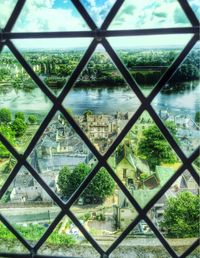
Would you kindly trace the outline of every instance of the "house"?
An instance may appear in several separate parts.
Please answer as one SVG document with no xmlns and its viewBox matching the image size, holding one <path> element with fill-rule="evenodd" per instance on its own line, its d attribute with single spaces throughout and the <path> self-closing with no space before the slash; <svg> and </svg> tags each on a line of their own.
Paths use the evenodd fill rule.
<svg viewBox="0 0 200 258">
<path fill-rule="evenodd" d="M 45 132 L 37 145 L 37 149 L 38 157 L 41 158 L 47 156 L 51 156 L 59 154 L 68 154 L 73 155 L 77 154 L 79 155 L 81 154 L 87 156 L 89 151 L 86 145 L 76 133 L 70 125 L 59 115 L 49 124 L 49 125 L 45 131 Z"/>
<path fill-rule="evenodd" d="M 40 171 L 42 171 L 42 175 L 45 171 L 50 171 L 53 173 L 54 171 L 58 173 L 64 166 L 67 166 L 72 169 L 78 164 L 83 163 L 87 163 L 88 161 L 87 156 L 85 155 L 73 155 L 60 154 L 56 155 L 44 157 L 38 160 Z"/>
<path fill-rule="evenodd" d="M 24 170 L 25 171 L 20 171 L 14 179 L 12 185 L 11 184 L 12 189 L 10 195 L 10 201 L 13 202 L 30 202 L 34 201 L 52 202 L 51 198 L 47 193 L 41 186 L 31 175 L 28 171 Z M 43 175 L 43 178 L 49 187 L 54 191 L 55 187 L 55 182 L 53 178 L 51 176 Z"/>
<path fill-rule="evenodd" d="M 111 115 L 100 115 L 96 114 L 94 115 L 90 114 L 86 114 L 81 116 L 77 116 L 75 117 L 78 123 L 83 130 L 87 135 L 89 139 L 93 142 L 95 146 L 101 153 L 105 152 L 106 148 L 111 145 L 114 139 L 121 131 L 124 126 L 128 121 L 130 117 L 130 113 L 127 112 L 125 113 L 116 112 L 118 113 Z"/>
<path fill-rule="evenodd" d="M 118 147 L 114 156 L 114 167 L 117 175 L 125 185 L 133 185 L 136 189 L 139 183 L 138 178 L 140 174 L 141 173 L 146 172 L 144 173 L 150 174 L 150 170 L 148 164 L 143 160 L 135 156 L 132 150 L 128 145 L 129 144 L 123 144 Z"/>
</svg>

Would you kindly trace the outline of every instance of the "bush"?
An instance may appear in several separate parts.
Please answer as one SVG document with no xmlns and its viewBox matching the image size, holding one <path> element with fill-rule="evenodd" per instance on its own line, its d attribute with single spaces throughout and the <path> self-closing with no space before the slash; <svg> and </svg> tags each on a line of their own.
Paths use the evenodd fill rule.
<svg viewBox="0 0 200 258">
<path fill-rule="evenodd" d="M 10 127 L 3 125 L 1 126 L 0 127 L 0 132 L 10 143 L 10 144 L 14 145 L 15 143 L 15 135 L 13 131 L 12 131 Z M 0 142 L 0 158 L 8 158 L 10 157 L 10 153 L 4 145 Z"/>
<path fill-rule="evenodd" d="M 15 115 L 15 119 L 18 119 L 16 118 L 23 120 L 25 123 L 25 116 L 23 112 L 17 112 Z"/>
<path fill-rule="evenodd" d="M 21 119 L 20 118 L 16 118 L 13 123 L 12 126 L 13 131 L 14 131 L 16 136 L 19 137 L 23 136 L 23 135 L 25 132 L 27 128 L 27 124 Z"/>
<path fill-rule="evenodd" d="M 80 220 L 87 221 L 91 219 L 91 215 L 88 211 L 88 213 L 86 213 L 80 217 Z"/>
<path fill-rule="evenodd" d="M 37 122 L 37 117 L 34 115 L 29 115 L 28 118 L 28 122 L 31 124 L 36 124 Z"/>
<path fill-rule="evenodd" d="M 199 235 L 199 223 L 200 217 L 199 213 L 200 207 L 200 197 L 189 192 L 181 192 L 175 197 L 171 197 L 167 202 L 166 207 L 163 214 L 164 218 L 162 223 L 161 224 L 162 227 L 166 230 L 168 238 L 169 237 L 181 238 L 194 237 L 198 237 Z"/>
<path fill-rule="evenodd" d="M 12 120 L 12 115 L 10 110 L 6 108 L 2 108 L 1 110 L 0 108 L 0 124 L 7 124 L 11 122 Z"/>
</svg>

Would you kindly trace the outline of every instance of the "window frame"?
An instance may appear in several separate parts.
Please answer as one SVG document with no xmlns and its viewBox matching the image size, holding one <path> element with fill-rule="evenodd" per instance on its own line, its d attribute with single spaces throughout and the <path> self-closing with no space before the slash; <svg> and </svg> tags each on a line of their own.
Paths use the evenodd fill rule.
<svg viewBox="0 0 200 258">
<path fill-rule="evenodd" d="M 178 256 L 152 222 L 147 215 L 147 213 L 183 172 L 188 169 L 195 180 L 199 185 L 199 176 L 191 164 L 199 155 L 199 150 L 197 149 L 187 158 L 159 117 L 152 107 L 151 103 L 163 86 L 172 76 L 193 47 L 199 39 L 199 22 L 187 0 L 177 0 L 191 23 L 191 27 L 181 28 L 147 29 L 119 30 L 107 30 L 110 24 L 124 1 L 125 0 L 117 0 L 111 9 L 100 28 L 98 28 L 80 1 L 76 0 L 71 0 L 88 25 L 91 30 L 87 31 L 51 32 L 47 32 L 13 33 L 12 29 L 26 1 L 27 0 L 18 0 L 16 5 L 4 29 L 0 30 L 0 53 L 4 45 L 8 47 L 22 66 L 38 86 L 47 96 L 53 102 L 53 106 L 42 123 L 23 155 L 20 155 L 6 139 L 1 133 L 0 140 L 16 159 L 17 163 L 7 180 L 0 191 L 0 198 L 3 196 L 12 181 L 23 165 L 39 183 L 61 209 L 61 211 L 42 237 L 35 246 L 31 246 L 12 226 L 4 216 L 0 214 L 0 220 L 17 238 L 30 252 L 29 257 L 41 257 L 37 253 L 38 250 L 49 236 L 63 217 L 67 215 L 80 230 L 86 238 L 96 250 L 102 258 L 107 258 L 112 252 L 126 237 L 130 233 L 140 220 L 144 220 L 146 222 L 168 252 L 173 257 L 186 257 L 200 244 L 198 239 L 180 256 Z M 141 102 L 141 105 L 104 155 L 100 154 L 85 134 L 79 127 L 74 120 L 61 104 L 93 53 L 98 44 L 102 44 L 116 66 Z M 146 110 L 147 110 L 164 136 L 170 144 L 182 162 L 182 165 L 163 187 L 149 202 L 144 208 L 141 208 L 110 166 L 108 165 L 107 160 L 140 116 Z M 66 119 L 87 145 L 98 161 L 97 164 L 88 176 L 65 204 L 59 198 L 47 185 L 44 181 L 31 165 L 27 161 L 28 157 L 50 121 L 58 110 L 63 114 Z M 126 229 L 114 243 L 105 251 L 101 248 L 91 235 L 86 230 L 70 210 L 71 206 L 84 190 L 102 166 L 106 168 L 109 173 L 119 186 L 130 202 L 135 208 L 138 213 L 136 218 Z M 138 86 L 107 40 L 106 37 L 152 35 L 175 34 L 190 34 L 194 35 L 176 59 L 160 79 L 150 94 L 146 98 L 142 93 Z M 90 45 L 68 81 L 58 97 L 54 96 L 50 90 L 45 85 L 35 73 L 12 42 L 11 39 L 58 38 L 66 38 L 89 37 L 93 39 Z M 16 254 L 0 253 L 0 257 L 27 257 L 27 255 L 21 254 Z M 45 257 L 53 257 L 51 256 L 42 256 Z"/>
</svg>

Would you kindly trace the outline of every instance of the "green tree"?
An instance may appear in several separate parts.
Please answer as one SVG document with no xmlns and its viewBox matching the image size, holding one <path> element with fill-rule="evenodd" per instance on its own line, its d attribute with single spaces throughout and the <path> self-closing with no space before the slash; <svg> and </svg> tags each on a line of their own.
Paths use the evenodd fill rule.
<svg viewBox="0 0 200 258">
<path fill-rule="evenodd" d="M 111 176 L 110 176 L 105 168 L 101 168 L 99 172 L 96 175 L 88 186 L 85 190 L 83 194 L 84 197 L 90 197 L 94 198 L 100 202 L 102 202 L 101 203 L 105 201 L 105 198 L 113 194 L 115 186 L 115 183 Z"/>
<path fill-rule="evenodd" d="M 200 124 L 200 111 L 198 111 L 197 113 L 196 111 L 195 118 L 195 122 L 199 124 Z"/>
<path fill-rule="evenodd" d="M 174 137 L 176 137 L 177 129 L 177 128 L 176 124 L 172 121 L 167 121 L 166 120 L 165 125 Z"/>
<path fill-rule="evenodd" d="M 15 143 L 15 137 L 14 133 L 11 129 L 10 127 L 3 125 L 1 125 L 0 128 L 0 132 L 10 143 L 10 144 L 14 145 Z M 10 153 L 7 149 L 1 142 L 0 140 L 0 158 L 8 158 L 10 157 Z"/>
<path fill-rule="evenodd" d="M 27 124 L 21 119 L 19 118 L 17 118 L 13 121 L 12 128 L 15 133 L 16 137 L 18 137 L 22 136 L 25 132 L 27 128 Z"/>
<path fill-rule="evenodd" d="M 151 169 L 155 169 L 155 166 L 165 162 L 166 163 L 172 163 L 176 161 L 177 159 L 169 144 L 160 131 L 156 125 L 152 125 L 143 131 L 143 134 L 139 142 L 138 147 L 138 154 L 147 160 Z"/>
<path fill-rule="evenodd" d="M 7 124 L 11 122 L 12 120 L 12 114 L 10 110 L 6 108 L 2 108 L 1 110 L 0 108 L 0 124 Z"/>
<path fill-rule="evenodd" d="M 88 110 L 86 111 L 85 111 L 83 115 L 84 115 L 85 119 L 88 115 L 93 115 L 93 111 L 89 110 Z"/>
<path fill-rule="evenodd" d="M 164 218 L 162 223 L 161 224 L 161 225 L 167 232 L 168 237 L 184 238 L 189 237 L 198 237 L 199 233 L 199 223 L 200 217 L 199 213 L 200 207 L 200 197 L 197 195 L 195 195 L 190 192 L 181 192 L 175 197 L 171 197 L 167 202 L 166 207 L 163 214 Z"/>
<path fill-rule="evenodd" d="M 19 118 L 20 119 L 24 121 L 25 123 L 25 116 L 23 112 L 17 112 L 15 115 L 15 119 Z"/>
<path fill-rule="evenodd" d="M 36 124 L 37 122 L 38 121 L 36 116 L 34 115 L 29 115 L 28 118 L 28 122 L 31 124 Z"/>
<path fill-rule="evenodd" d="M 80 185 L 90 172 L 91 170 L 89 166 L 83 163 L 79 163 L 72 171 L 67 167 L 64 167 L 60 172 L 58 178 L 58 185 L 60 189 L 62 194 L 68 199 L 71 195 Z M 112 179 L 104 168 L 102 168 L 96 175 L 86 188 L 82 195 L 82 197 L 89 197 L 93 199 L 97 199 L 99 202 L 103 202 L 107 196 L 111 195 L 113 193 L 115 185 L 114 180 Z"/>
<path fill-rule="evenodd" d="M 73 190 L 74 190 L 76 186 L 72 184 L 70 180 L 74 177 L 71 176 L 72 172 L 69 168 L 69 167 L 66 166 L 64 167 L 60 170 L 57 183 L 63 196 L 68 197 L 66 198 L 70 197 L 73 192 Z"/>
<path fill-rule="evenodd" d="M 8 78 L 10 76 L 9 69 L 4 68 L 6 67 L 1 67 L 3 68 L 0 68 L 0 80 L 2 81 L 6 79 L 6 76 Z"/>
</svg>

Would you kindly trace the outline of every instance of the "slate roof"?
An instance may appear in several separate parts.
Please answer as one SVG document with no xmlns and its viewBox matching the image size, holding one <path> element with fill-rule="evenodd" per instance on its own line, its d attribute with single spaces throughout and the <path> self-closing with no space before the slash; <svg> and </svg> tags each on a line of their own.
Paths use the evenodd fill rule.
<svg viewBox="0 0 200 258">
<path fill-rule="evenodd" d="M 141 172 L 150 172 L 149 166 L 148 166 L 147 162 L 137 157 L 135 157 L 133 152 L 129 146 L 125 144 L 122 147 L 121 145 L 121 149 L 118 149 L 118 153 L 116 155 L 116 165 L 117 165 L 124 159 L 128 161 L 131 166 L 132 166 L 135 171 L 138 170 Z"/>
<path fill-rule="evenodd" d="M 34 186 L 34 180 L 30 173 L 26 172 L 19 172 L 19 174 L 14 178 L 13 183 L 15 187 L 19 187 L 22 188 Z"/>
<path fill-rule="evenodd" d="M 58 154 L 60 155 L 53 155 L 52 157 L 48 157 L 40 159 L 39 160 L 39 165 L 41 170 L 45 170 L 48 168 L 49 170 L 60 167 L 68 166 L 73 167 L 80 163 L 84 163 L 86 160 L 86 156 L 72 156 L 62 155 Z"/>
</svg>

